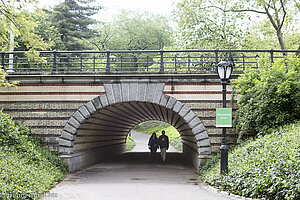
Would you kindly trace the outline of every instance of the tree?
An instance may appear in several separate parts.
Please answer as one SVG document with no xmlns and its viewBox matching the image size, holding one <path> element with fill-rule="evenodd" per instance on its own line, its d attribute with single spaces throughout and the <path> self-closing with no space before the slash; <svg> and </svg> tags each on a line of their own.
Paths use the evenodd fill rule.
<svg viewBox="0 0 300 200">
<path fill-rule="evenodd" d="M 0 32 L 0 40 L 1 50 L 5 51 L 9 50 L 10 44 L 10 38 L 13 34 L 15 38 L 19 38 L 19 39 L 29 51 L 37 53 L 36 50 L 43 50 L 49 47 L 49 44 L 43 40 L 41 36 L 35 33 L 34 31 L 37 25 L 33 18 L 30 16 L 29 11 L 24 8 L 30 6 L 34 6 L 34 1 L 28 0 L 30 1 L 22 1 L 12 0 L 10 1 L 0 1 L 0 23 L 1 27 Z M 14 42 L 14 46 L 18 46 L 18 42 Z"/>
<path fill-rule="evenodd" d="M 96 31 L 90 27 L 97 22 L 90 17 L 97 13 L 100 8 L 99 6 L 93 6 L 92 4 L 96 0 L 65 0 L 64 2 L 54 7 L 54 8 L 50 15 L 51 15 L 50 19 L 53 25 L 58 31 L 60 35 L 60 38 L 64 46 L 59 48 L 65 48 L 59 50 L 83 50 L 88 48 L 82 40 L 85 39 L 89 39 L 93 37 Z"/>
<path fill-rule="evenodd" d="M 177 36 L 183 47 L 195 49 L 195 48 L 208 49 L 234 49 L 238 47 L 243 36 L 243 30 L 242 21 L 237 19 L 242 19 L 246 16 L 242 13 L 238 13 L 238 18 L 235 13 L 231 13 L 223 11 L 227 8 L 231 6 L 231 2 L 226 0 L 184 0 L 178 3 L 174 11 L 175 19 L 178 24 L 179 29 L 177 33 Z M 222 9 L 216 9 L 211 6 L 207 6 L 212 4 Z"/>
<path fill-rule="evenodd" d="M 179 32 L 181 37 L 185 40 L 189 39 L 189 37 L 185 37 L 191 35 L 192 41 L 200 40 L 205 42 L 208 38 L 209 45 L 215 41 L 219 43 L 223 42 L 240 46 L 239 40 L 246 36 L 244 30 L 248 30 L 245 24 L 247 24 L 246 18 L 251 19 L 250 13 L 254 13 L 260 15 L 264 15 L 268 20 L 268 25 L 273 27 L 273 31 L 276 35 L 279 45 L 282 50 L 286 49 L 283 29 L 293 20 L 287 20 L 290 18 L 296 17 L 299 12 L 298 5 L 292 0 L 246 0 L 240 1 L 218 0 L 185 0 L 181 3 L 177 4 L 177 10 L 175 10 L 175 15 L 179 25 Z M 232 36 L 232 38 L 228 38 L 228 36 Z M 233 40 L 234 37 L 238 40 Z"/>
<path fill-rule="evenodd" d="M 97 26 L 98 36 L 88 41 L 98 50 L 140 50 L 159 50 L 163 48 L 172 44 L 172 30 L 168 23 L 166 19 L 161 16 L 147 13 L 142 13 L 127 11 L 122 11 L 121 14 L 114 17 L 114 21 L 110 23 L 102 23 Z"/>
</svg>

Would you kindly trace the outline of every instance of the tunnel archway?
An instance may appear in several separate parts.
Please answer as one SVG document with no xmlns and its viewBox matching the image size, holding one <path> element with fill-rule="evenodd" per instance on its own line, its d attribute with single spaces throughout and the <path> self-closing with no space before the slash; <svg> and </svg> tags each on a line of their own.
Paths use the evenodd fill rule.
<svg viewBox="0 0 300 200">
<path fill-rule="evenodd" d="M 192 165 L 197 168 L 209 158 L 211 153 L 211 147 L 208 135 L 204 126 L 196 114 L 185 105 L 171 96 L 163 94 L 165 83 L 114 83 L 110 84 L 104 84 L 106 94 L 95 98 L 80 107 L 70 118 L 66 124 L 61 134 L 59 141 L 59 151 L 64 159 L 71 172 L 113 156 L 119 155 L 126 152 L 126 139 L 129 132 L 134 126 L 142 122 L 152 120 L 157 120 L 165 122 L 175 127 L 180 133 L 183 145 L 183 154 Z"/>
</svg>

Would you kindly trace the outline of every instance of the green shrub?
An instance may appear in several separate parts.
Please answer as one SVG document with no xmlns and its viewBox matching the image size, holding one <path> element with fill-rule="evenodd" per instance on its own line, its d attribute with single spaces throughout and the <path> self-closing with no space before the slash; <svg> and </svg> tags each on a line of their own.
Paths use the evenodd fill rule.
<svg viewBox="0 0 300 200">
<path fill-rule="evenodd" d="M 292 58 L 281 59 L 271 64 L 270 62 L 263 59 L 260 62 L 258 69 L 247 69 L 244 75 L 240 76 L 237 80 L 232 81 L 234 92 L 239 95 L 238 106 L 239 107 L 234 122 L 235 129 L 240 132 L 239 140 L 246 134 L 255 135 L 260 132 L 265 133 L 268 129 L 284 125 L 300 119 L 300 58 L 296 57 Z"/>
<path fill-rule="evenodd" d="M 216 182 L 221 179 L 221 183 L 220 188 L 231 193 L 253 198 L 278 199 L 300 199 L 300 122 L 295 123 L 273 131 L 272 133 L 265 136 L 260 136 L 254 141 L 250 140 L 233 149 L 229 154 L 228 174 L 226 174 L 220 178 L 220 166 L 219 157 L 215 157 L 211 163 L 206 165 L 206 169 L 201 169 L 200 174 L 201 178 L 208 184 L 215 186 L 217 186 Z"/>
<path fill-rule="evenodd" d="M 136 145 L 134 139 L 133 141 L 132 137 L 128 136 L 126 141 L 126 145 L 127 151 L 131 151 Z"/>
<path fill-rule="evenodd" d="M 61 159 L 52 153 L 47 149 L 38 141 L 30 136 L 30 130 L 29 128 L 15 123 L 12 118 L 5 114 L 0 109 L 0 186 L 0 191 L 1 199 L 39 199 L 43 193 L 47 191 L 59 181 L 63 179 L 66 173 L 66 170 Z"/>
</svg>

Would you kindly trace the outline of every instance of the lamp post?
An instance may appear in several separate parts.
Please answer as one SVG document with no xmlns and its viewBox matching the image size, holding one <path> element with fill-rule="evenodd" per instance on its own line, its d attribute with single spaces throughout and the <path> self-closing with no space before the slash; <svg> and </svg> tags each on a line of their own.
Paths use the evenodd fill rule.
<svg viewBox="0 0 300 200">
<path fill-rule="evenodd" d="M 226 108 L 226 86 L 230 79 L 231 74 L 234 66 L 233 62 L 227 61 L 222 61 L 217 64 L 216 69 L 219 76 L 220 80 L 222 84 L 222 96 L 223 108 Z M 222 130 L 222 141 L 220 149 L 221 153 L 221 162 L 220 171 L 221 175 L 227 173 L 228 171 L 228 151 L 229 147 L 227 143 L 226 134 L 226 127 L 223 127 Z"/>
</svg>

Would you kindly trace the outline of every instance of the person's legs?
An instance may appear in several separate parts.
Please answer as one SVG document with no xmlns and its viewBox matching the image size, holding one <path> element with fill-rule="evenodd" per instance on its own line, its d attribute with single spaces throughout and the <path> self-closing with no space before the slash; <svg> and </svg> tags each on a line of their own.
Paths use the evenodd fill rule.
<svg viewBox="0 0 300 200">
<path fill-rule="evenodd" d="M 151 159 L 153 160 L 156 152 L 155 148 L 152 148 L 151 151 Z"/>
<path fill-rule="evenodd" d="M 161 148 L 161 157 L 163 162 L 165 162 L 166 158 L 166 148 Z"/>
</svg>

